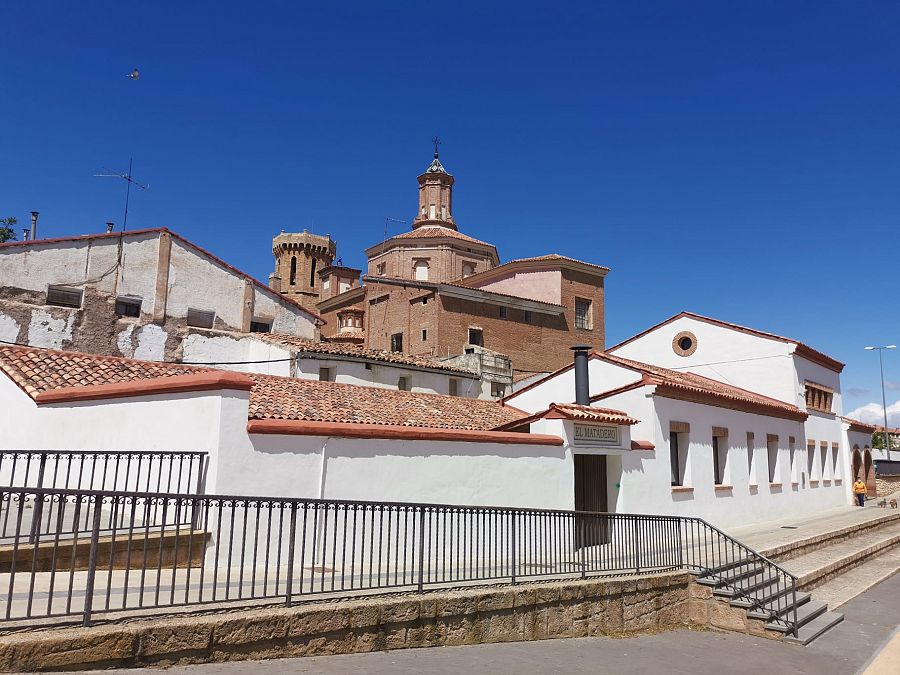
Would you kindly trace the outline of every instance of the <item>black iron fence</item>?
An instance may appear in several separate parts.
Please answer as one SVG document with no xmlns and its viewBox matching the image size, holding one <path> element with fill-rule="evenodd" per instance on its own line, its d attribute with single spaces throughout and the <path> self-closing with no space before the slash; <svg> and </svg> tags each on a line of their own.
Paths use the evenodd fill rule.
<svg viewBox="0 0 900 675">
<path fill-rule="evenodd" d="M 172 493 L 178 494 L 202 493 L 209 453 L 194 451 L 104 451 L 82 450 L 0 450 L 0 486 L 92 490 Z"/>
<path fill-rule="evenodd" d="M 343 597 L 371 592 L 567 577 L 650 573 L 684 568 L 704 577 L 727 580 L 735 596 L 771 611 L 773 619 L 790 629 L 797 621 L 790 614 L 797 581 L 789 573 L 700 519 L 668 516 L 616 514 L 511 508 L 183 494 L 139 493 L 0 487 L 0 519 L 3 537 L 0 547 L 0 592 L 6 591 L 1 617 L 8 621 L 81 615 L 86 625 L 96 613 L 235 602 L 294 602 L 316 594 Z M 37 510 L 52 516 L 34 537 L 33 515 Z"/>
</svg>

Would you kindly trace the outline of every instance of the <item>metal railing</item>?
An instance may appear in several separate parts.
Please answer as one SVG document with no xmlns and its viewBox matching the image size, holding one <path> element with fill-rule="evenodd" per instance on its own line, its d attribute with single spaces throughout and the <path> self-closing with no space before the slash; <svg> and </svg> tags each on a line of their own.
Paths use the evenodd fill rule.
<svg viewBox="0 0 900 675">
<path fill-rule="evenodd" d="M 789 605 L 757 594 L 735 574 L 741 566 L 755 564 L 796 591 L 796 580 L 781 568 L 701 520 L 671 516 L 595 513 L 517 508 L 183 494 L 135 493 L 0 487 L 0 518 L 6 543 L 0 543 L 0 592 L 6 591 L 0 618 L 8 621 L 81 615 L 86 625 L 96 613 L 240 602 L 280 602 L 287 605 L 310 596 L 346 597 L 372 592 L 557 578 L 650 573 L 684 568 L 707 578 L 735 579 L 736 595 L 763 606 L 778 609 L 774 616 L 790 628 Z M 42 529 L 38 541 L 31 541 L 29 517 L 42 504 L 54 527 Z"/>
<path fill-rule="evenodd" d="M 175 493 L 202 493 L 209 453 L 194 451 L 106 451 L 82 450 L 0 450 L 0 485 L 14 487 L 29 487 L 67 489 Z"/>
</svg>

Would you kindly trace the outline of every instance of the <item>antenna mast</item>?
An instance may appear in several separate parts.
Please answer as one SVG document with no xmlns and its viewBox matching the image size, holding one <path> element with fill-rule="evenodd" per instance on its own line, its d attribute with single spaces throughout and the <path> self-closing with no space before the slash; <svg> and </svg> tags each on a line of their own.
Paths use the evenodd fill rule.
<svg viewBox="0 0 900 675">
<path fill-rule="evenodd" d="M 133 184 L 138 188 L 142 190 L 149 190 L 150 186 L 140 183 L 133 179 L 132 173 L 133 163 L 133 156 L 129 161 L 128 173 L 120 173 L 108 170 L 104 173 L 98 173 L 93 175 L 96 177 L 113 177 L 122 179 L 126 181 L 126 193 L 122 231 L 126 231 L 129 201 L 131 185 Z"/>
</svg>

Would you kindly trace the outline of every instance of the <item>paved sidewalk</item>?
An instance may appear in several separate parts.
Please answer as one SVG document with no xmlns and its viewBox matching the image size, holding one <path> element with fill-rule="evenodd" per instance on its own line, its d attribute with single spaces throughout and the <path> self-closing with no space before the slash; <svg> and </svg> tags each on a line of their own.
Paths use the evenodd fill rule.
<svg viewBox="0 0 900 675">
<path fill-rule="evenodd" d="M 222 663 L 169 668 L 166 675 L 279 675 L 283 673 L 353 673 L 379 675 L 484 673 L 517 675 L 611 673 L 707 675 L 776 673 L 781 674 L 854 675 L 879 657 L 872 665 L 871 675 L 900 672 L 900 643 L 891 639 L 900 623 L 900 576 L 895 576 L 849 602 L 843 609 L 846 619 L 822 638 L 806 648 L 740 634 L 690 631 L 685 630 L 625 639 L 589 638 L 422 649 L 285 660 Z M 160 675 L 163 671 L 156 669 L 137 669 L 126 672 L 130 675 Z"/>
</svg>

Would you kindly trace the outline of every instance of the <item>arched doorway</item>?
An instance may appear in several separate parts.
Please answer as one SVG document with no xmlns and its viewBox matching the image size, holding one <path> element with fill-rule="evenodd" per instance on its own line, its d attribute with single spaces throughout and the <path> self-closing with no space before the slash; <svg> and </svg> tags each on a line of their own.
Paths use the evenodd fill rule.
<svg viewBox="0 0 900 675">
<path fill-rule="evenodd" d="M 858 445 L 854 445 L 852 453 L 852 476 L 854 481 L 858 478 L 862 477 L 861 471 L 862 465 L 862 455 Z"/>
<path fill-rule="evenodd" d="M 864 450 L 864 481 L 867 487 L 867 497 L 873 497 L 877 496 L 877 490 L 874 471 L 874 467 L 872 462 L 871 451 L 867 445 Z"/>
</svg>

